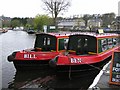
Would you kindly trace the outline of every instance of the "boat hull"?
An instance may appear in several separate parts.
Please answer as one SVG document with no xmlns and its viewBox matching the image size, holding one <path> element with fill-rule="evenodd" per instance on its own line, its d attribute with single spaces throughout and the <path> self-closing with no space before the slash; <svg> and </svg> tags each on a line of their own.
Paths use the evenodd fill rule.
<svg viewBox="0 0 120 90">
<path fill-rule="evenodd" d="M 24 61 L 14 60 L 13 63 L 17 71 L 18 69 L 19 71 L 26 70 L 34 70 L 47 69 L 49 68 L 49 63 L 48 65 L 49 61 L 50 60 L 38 61 L 34 60 L 28 61 Z"/>
<path fill-rule="evenodd" d="M 16 53 L 18 52 L 14 52 L 13 54 L 8 56 L 8 60 L 9 62 L 13 62 L 14 66 L 15 67 L 17 71 L 28 70 L 39 70 L 37 69 L 41 70 L 39 69 L 45 69 L 49 68 L 49 61 L 51 60 L 16 60 L 15 57 L 15 53 Z"/>
<path fill-rule="evenodd" d="M 73 65 L 57 65 L 56 67 L 56 71 L 59 72 L 83 72 L 97 70 L 101 70 L 105 64 L 109 62 L 111 60 L 112 56 L 109 57 L 104 60 L 100 62 L 89 64 Z"/>
<path fill-rule="evenodd" d="M 49 65 L 49 61 L 57 55 L 60 53 L 56 52 L 52 53 L 51 52 L 47 53 L 49 52 L 45 53 L 44 52 L 39 54 L 39 52 L 34 52 L 35 55 L 39 55 L 39 58 L 34 58 L 36 59 L 32 58 L 34 59 L 30 58 L 25 59 L 27 58 L 22 58 L 19 56 L 24 56 L 24 54 L 21 50 L 21 52 L 17 51 L 19 52 L 14 52 L 10 55 L 7 57 L 7 58 L 9 62 L 13 62 L 14 66 L 15 67 L 17 71 L 28 70 L 36 70 L 40 69 L 38 70 L 42 69 L 46 69 L 50 68 Z"/>
</svg>

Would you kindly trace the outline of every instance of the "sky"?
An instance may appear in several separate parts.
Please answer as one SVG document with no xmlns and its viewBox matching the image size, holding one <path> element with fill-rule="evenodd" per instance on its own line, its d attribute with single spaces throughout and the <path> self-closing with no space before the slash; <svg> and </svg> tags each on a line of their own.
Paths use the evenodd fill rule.
<svg viewBox="0 0 120 90">
<path fill-rule="evenodd" d="M 66 12 L 62 13 L 61 12 L 59 16 L 65 17 L 69 17 L 74 15 L 89 14 L 102 14 L 114 12 L 117 16 L 118 14 L 118 3 L 120 0 L 71 0 L 71 5 Z M 43 9 L 44 6 L 41 0 L 0 0 L 0 16 L 3 15 L 9 17 L 34 17 L 38 14 L 49 14 L 44 10 Z"/>
</svg>

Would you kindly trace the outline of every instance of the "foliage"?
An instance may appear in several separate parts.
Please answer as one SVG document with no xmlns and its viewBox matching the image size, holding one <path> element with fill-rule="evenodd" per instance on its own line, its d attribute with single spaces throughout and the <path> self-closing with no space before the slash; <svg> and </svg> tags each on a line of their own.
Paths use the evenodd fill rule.
<svg viewBox="0 0 120 90">
<path fill-rule="evenodd" d="M 48 25 L 52 24 L 52 20 L 49 16 L 45 15 L 39 15 L 39 14 L 35 17 L 34 22 L 34 28 L 38 30 L 38 31 L 42 31 L 43 29 L 43 25 Z"/>
<path fill-rule="evenodd" d="M 12 20 L 11 23 L 12 29 L 16 27 L 20 27 L 20 21 L 18 20 Z"/>
<path fill-rule="evenodd" d="M 27 29 L 33 29 L 34 27 L 34 18 L 27 18 L 26 21 L 27 22 L 25 26 L 25 29 L 29 30 Z"/>
<path fill-rule="evenodd" d="M 11 25 L 11 21 L 9 20 L 4 20 L 3 22 L 2 20 L 3 27 L 10 27 Z"/>
</svg>

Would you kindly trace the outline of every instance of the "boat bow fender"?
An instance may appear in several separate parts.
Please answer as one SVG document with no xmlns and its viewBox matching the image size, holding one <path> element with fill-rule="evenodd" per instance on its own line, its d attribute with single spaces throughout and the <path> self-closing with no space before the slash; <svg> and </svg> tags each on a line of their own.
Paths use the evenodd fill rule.
<svg viewBox="0 0 120 90">
<path fill-rule="evenodd" d="M 70 64 L 70 61 L 68 56 L 64 55 L 60 55 L 59 57 L 58 55 L 58 59 L 56 63 L 58 65 L 66 65 Z"/>
<path fill-rule="evenodd" d="M 14 60 L 16 56 L 17 51 L 15 52 L 14 52 L 10 55 L 7 57 L 7 60 L 10 62 Z"/>
</svg>

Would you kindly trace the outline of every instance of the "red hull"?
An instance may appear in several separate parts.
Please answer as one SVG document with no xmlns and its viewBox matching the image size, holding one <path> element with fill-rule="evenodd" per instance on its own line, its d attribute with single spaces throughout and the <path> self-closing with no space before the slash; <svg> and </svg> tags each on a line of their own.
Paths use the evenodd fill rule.
<svg viewBox="0 0 120 90">
<path fill-rule="evenodd" d="M 13 52 L 13 54 L 8 56 L 8 61 L 12 61 L 13 62 L 16 69 L 18 70 L 22 70 L 25 69 L 23 70 L 27 69 L 25 70 L 30 69 L 37 69 L 35 70 L 39 69 L 43 69 L 43 67 L 48 68 L 49 66 L 49 61 L 55 57 L 56 56 L 63 53 L 64 52 L 43 52 L 39 51 L 39 52 L 32 51 L 28 51 L 22 50 L 24 51 Z"/>
</svg>

